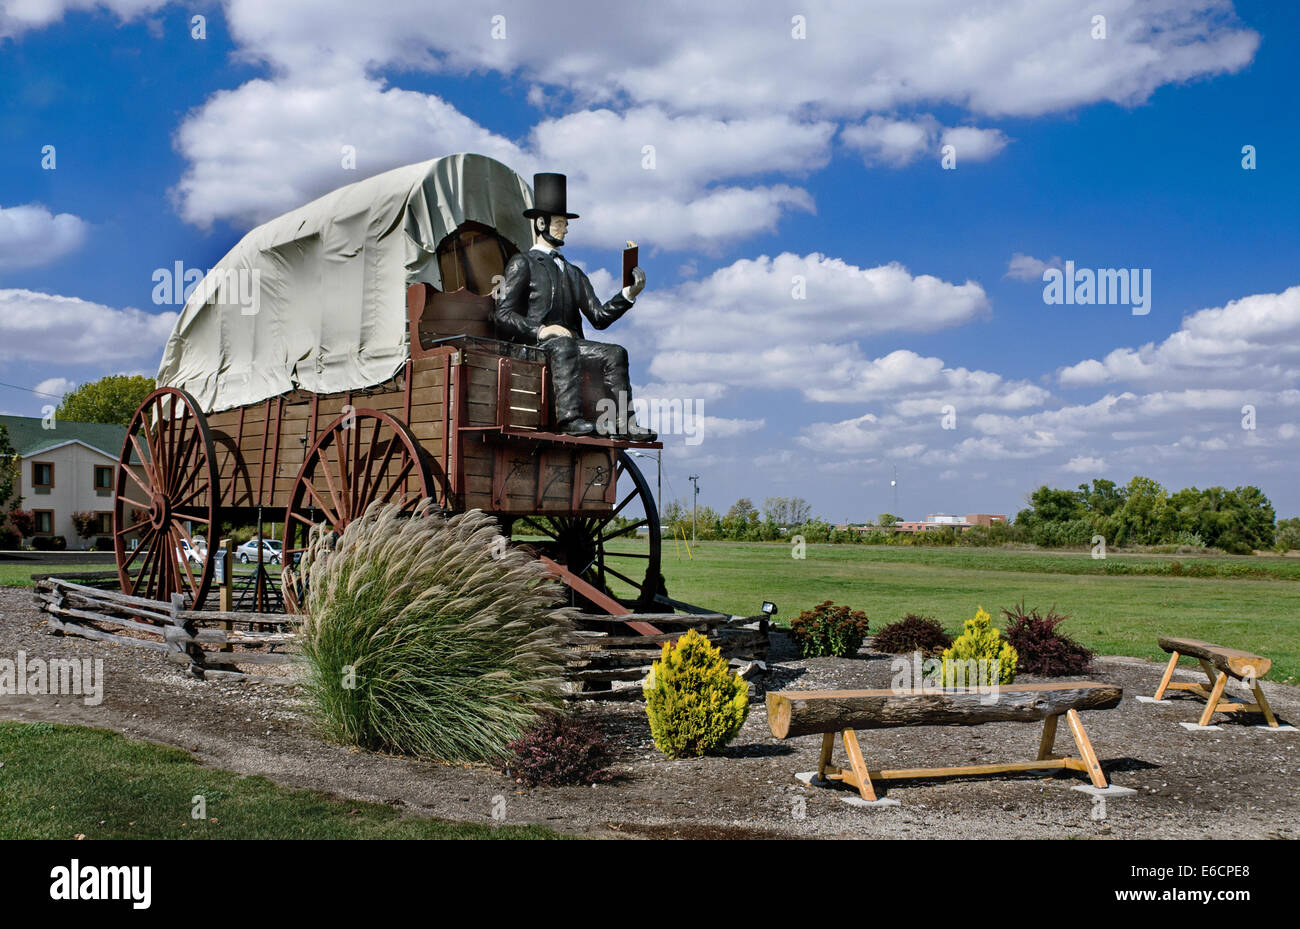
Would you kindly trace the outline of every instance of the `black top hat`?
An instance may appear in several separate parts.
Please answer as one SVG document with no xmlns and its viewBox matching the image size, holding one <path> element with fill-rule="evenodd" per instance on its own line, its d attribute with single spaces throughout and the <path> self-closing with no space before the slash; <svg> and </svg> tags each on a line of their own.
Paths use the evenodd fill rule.
<svg viewBox="0 0 1300 929">
<path fill-rule="evenodd" d="M 566 192 L 566 175 L 557 173 L 535 173 L 534 178 L 534 206 L 524 211 L 523 216 L 530 218 L 541 216 L 563 216 L 569 219 L 578 218 L 578 214 L 567 213 Z"/>
</svg>

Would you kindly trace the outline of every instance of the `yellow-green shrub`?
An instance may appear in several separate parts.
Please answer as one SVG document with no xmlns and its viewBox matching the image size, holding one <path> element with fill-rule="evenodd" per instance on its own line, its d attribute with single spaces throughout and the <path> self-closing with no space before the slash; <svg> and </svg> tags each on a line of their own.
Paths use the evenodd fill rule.
<svg viewBox="0 0 1300 929">
<path fill-rule="evenodd" d="M 1009 684 L 1014 680 L 1019 654 L 992 624 L 991 615 L 978 606 L 975 618 L 965 621 L 963 632 L 942 654 L 942 676 L 943 686 L 950 687 L 958 685 L 958 662 L 979 661 L 996 662 L 997 680 L 984 679 L 988 666 L 978 668 L 975 680 L 971 680 L 972 674 L 966 673 L 965 686 L 986 686 L 994 683 Z"/>
<path fill-rule="evenodd" d="M 737 734 L 747 717 L 749 706 L 746 682 L 730 671 L 728 662 L 706 638 L 692 629 L 674 643 L 665 643 L 659 660 L 654 663 L 643 687 L 650 727 L 656 747 L 670 758 L 705 755 L 724 746 Z"/>
</svg>

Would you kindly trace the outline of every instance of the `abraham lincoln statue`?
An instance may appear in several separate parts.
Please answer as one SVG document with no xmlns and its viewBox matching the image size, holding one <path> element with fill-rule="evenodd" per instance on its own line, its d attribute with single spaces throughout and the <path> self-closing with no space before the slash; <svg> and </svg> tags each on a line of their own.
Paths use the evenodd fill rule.
<svg viewBox="0 0 1300 929">
<path fill-rule="evenodd" d="M 566 260 L 560 250 L 567 234 L 568 222 L 579 215 L 567 212 L 566 175 L 540 172 L 534 176 L 534 206 L 522 214 L 531 220 L 536 241 L 529 251 L 515 254 L 509 261 L 496 296 L 494 319 L 498 331 L 514 342 L 541 347 L 550 365 L 558 430 L 569 435 L 585 436 L 597 433 L 597 426 L 582 417 L 581 377 L 583 360 L 596 361 L 603 373 L 604 389 L 618 411 L 612 437 L 638 441 L 653 441 L 657 435 L 637 424 L 632 409 L 627 352 L 622 346 L 588 340 L 584 336 L 582 316 L 597 330 L 603 330 L 625 314 L 645 285 L 645 273 L 638 267 L 632 271 L 632 283 L 605 303 L 600 303 L 586 274 Z"/>
</svg>

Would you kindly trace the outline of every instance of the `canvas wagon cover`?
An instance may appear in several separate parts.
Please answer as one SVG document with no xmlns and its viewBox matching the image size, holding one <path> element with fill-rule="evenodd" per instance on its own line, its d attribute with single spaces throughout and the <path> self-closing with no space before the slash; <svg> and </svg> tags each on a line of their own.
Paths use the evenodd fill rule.
<svg viewBox="0 0 1300 929">
<path fill-rule="evenodd" d="M 159 386 L 179 387 L 191 393 L 207 413 L 253 403 L 295 388 L 324 393 L 368 387 L 390 378 L 408 358 L 406 287 L 424 281 L 442 289 L 436 249 L 440 241 L 467 220 L 488 225 L 521 250 L 532 243 L 529 222 L 520 214 L 532 205 L 532 193 L 526 181 L 502 163 L 478 154 L 456 154 L 388 171 L 337 190 L 252 230 L 216 265 L 190 295 L 165 348 L 156 379 Z"/>
</svg>

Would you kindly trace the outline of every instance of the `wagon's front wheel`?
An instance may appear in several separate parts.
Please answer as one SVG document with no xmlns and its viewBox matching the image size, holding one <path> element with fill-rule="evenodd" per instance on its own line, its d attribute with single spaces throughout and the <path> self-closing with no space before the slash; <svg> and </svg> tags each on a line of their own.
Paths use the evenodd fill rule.
<svg viewBox="0 0 1300 929">
<path fill-rule="evenodd" d="M 160 388 L 148 396 L 132 417 L 117 467 L 114 504 L 114 545 L 120 584 L 125 594 L 168 602 L 175 592 L 186 595 L 188 608 L 200 609 L 211 583 L 215 559 L 206 556 L 198 566 L 191 565 L 183 543 L 197 551 L 195 537 L 202 533 L 214 548 L 213 533 L 219 530 L 220 482 L 214 446 L 204 414 L 192 396 L 177 388 Z"/>
<path fill-rule="evenodd" d="M 325 522 L 339 534 L 371 504 L 394 502 L 411 509 L 422 499 L 433 496 L 435 491 L 424 453 L 408 426 L 381 411 L 362 409 L 341 416 L 324 429 L 308 451 L 293 487 L 285 518 L 283 565 L 293 569 L 296 557 L 306 550 L 310 528 Z"/>
</svg>

